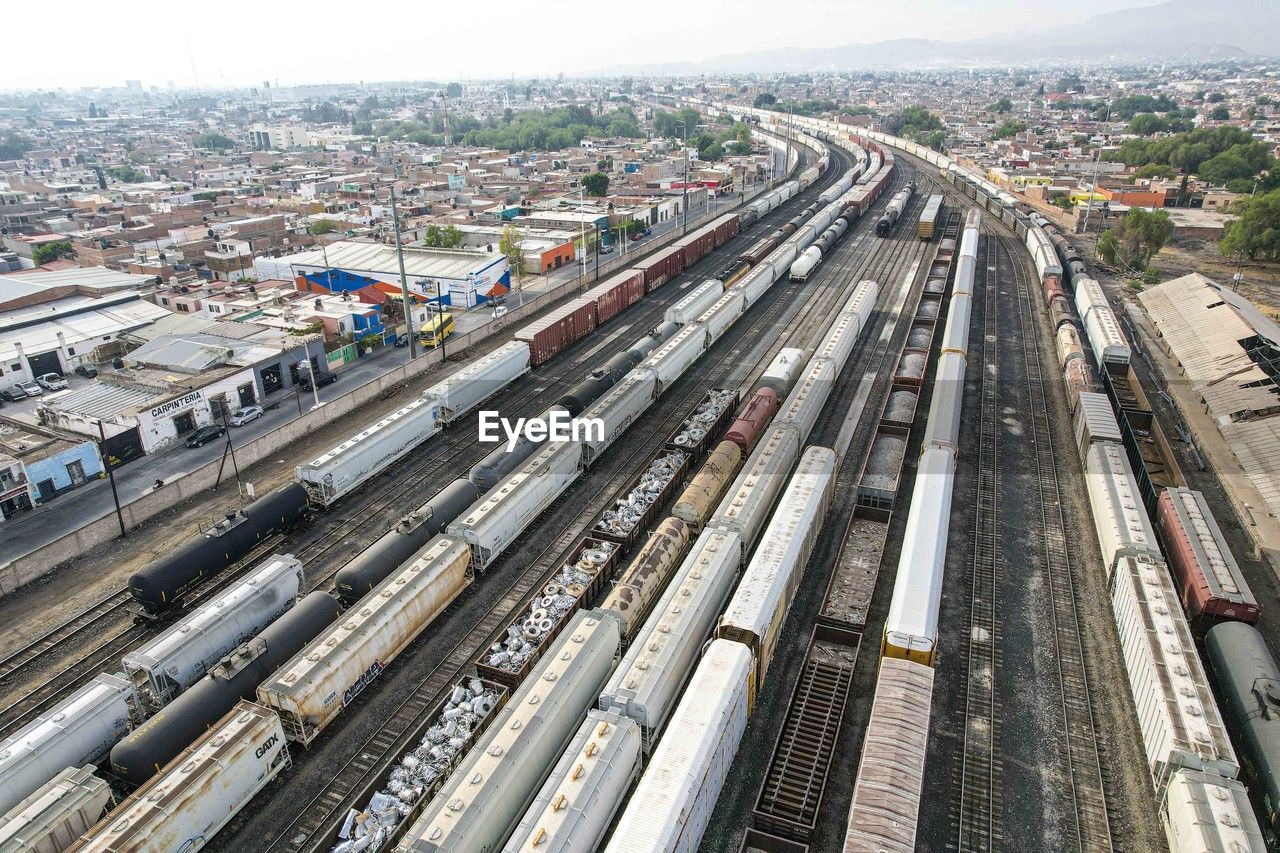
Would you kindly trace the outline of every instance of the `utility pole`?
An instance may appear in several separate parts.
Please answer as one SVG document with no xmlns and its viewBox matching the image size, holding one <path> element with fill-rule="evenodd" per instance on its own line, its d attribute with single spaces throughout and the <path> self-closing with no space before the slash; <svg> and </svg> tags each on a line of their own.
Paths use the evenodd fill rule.
<svg viewBox="0 0 1280 853">
<path fill-rule="evenodd" d="M 447 336 L 445 335 L 443 301 L 440 278 L 436 278 L 435 282 L 437 294 L 438 328 L 442 364 L 447 358 L 446 342 Z"/>
<path fill-rule="evenodd" d="M 1103 145 L 1100 141 L 1095 158 L 1095 164 L 1089 198 L 1083 228 L 1083 233 L 1087 234 L 1093 203 L 1094 196 L 1096 191 L 1100 167 L 1100 161 Z M 1108 100 L 1106 116 L 1104 120 L 1104 124 L 1109 123 L 1109 117 L 1112 104 Z"/>
<path fill-rule="evenodd" d="M 394 185 L 394 181 L 391 187 L 390 196 L 393 218 L 393 227 L 395 235 L 395 244 L 399 270 L 403 310 L 411 360 L 417 359 L 417 348 L 412 323 L 412 317 L 410 295 L 408 288 L 402 247 L 400 226 Z"/>
<path fill-rule="evenodd" d="M 103 422 L 99 418 L 98 423 L 100 436 L 99 453 L 108 474 L 120 531 L 121 538 L 127 535 L 119 499 L 116 482 L 114 476 L 114 466 L 111 461 L 111 457 L 104 451 L 105 433 Z"/>
</svg>

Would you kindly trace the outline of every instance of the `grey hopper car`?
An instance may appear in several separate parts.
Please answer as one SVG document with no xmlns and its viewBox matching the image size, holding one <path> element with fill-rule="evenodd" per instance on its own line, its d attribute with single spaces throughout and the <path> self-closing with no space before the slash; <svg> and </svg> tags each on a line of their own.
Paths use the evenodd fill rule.
<svg viewBox="0 0 1280 853">
<path fill-rule="evenodd" d="M 219 573 L 242 558 L 254 547 L 268 537 L 291 527 L 302 517 L 307 507 L 307 492 L 299 483 L 292 483 L 271 492 L 226 519 L 207 534 L 198 534 L 164 557 L 158 558 L 130 577 L 128 585 L 130 594 L 148 613 L 155 614 L 180 604 L 182 596 L 196 584 Z"/>
<path fill-rule="evenodd" d="M 680 325 L 673 322 L 667 321 L 653 328 L 628 349 L 628 353 L 638 355 L 641 361 L 680 330 Z"/>
<path fill-rule="evenodd" d="M 335 576 L 335 591 L 344 605 L 350 606 L 398 568 L 472 504 L 482 493 L 483 488 L 474 482 L 477 468 L 484 464 L 483 460 L 472 472 L 472 480 L 459 478 L 453 481 L 424 504 L 401 518 L 397 525 L 346 564 Z M 498 448 L 505 449 L 505 443 Z"/>
<path fill-rule="evenodd" d="M 257 685 L 301 649 L 339 616 L 341 609 L 337 601 L 327 593 L 316 591 L 306 596 L 277 620 L 212 668 L 210 673 L 114 746 L 109 756 L 114 774 L 135 786 L 145 782 L 217 722 L 241 700 L 255 696 Z"/>
<path fill-rule="evenodd" d="M 1233 730 L 1246 782 L 1259 796 L 1265 810 L 1264 821 L 1274 831 L 1280 831 L 1280 671 L 1261 633 L 1253 625 L 1233 621 L 1217 624 L 1206 633 L 1206 648 L 1210 666 L 1217 679 L 1223 714 Z"/>
</svg>

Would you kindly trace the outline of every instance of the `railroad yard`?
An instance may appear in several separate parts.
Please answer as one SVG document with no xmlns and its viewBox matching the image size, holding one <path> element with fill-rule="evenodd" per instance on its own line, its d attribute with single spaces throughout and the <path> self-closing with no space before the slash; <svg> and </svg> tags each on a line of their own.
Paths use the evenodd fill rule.
<svg viewBox="0 0 1280 853">
<path fill-rule="evenodd" d="M 97 763 L 119 802 L 102 822 L 77 828 L 77 850 L 182 849 L 183 842 L 225 851 L 642 850 L 1259 850 L 1274 815 L 1249 806 L 1276 786 L 1236 726 L 1251 699 L 1215 700 L 1273 667 L 1248 623 L 1274 624 L 1275 584 L 1241 554 L 1255 599 L 1211 518 L 1225 511 L 1209 474 L 1178 475 L 1185 459 L 1161 458 L 1152 423 L 1177 415 L 1143 388 L 1157 381 L 1137 359 L 1107 297 L 1063 235 L 936 151 L 884 134 L 693 99 L 702 114 L 757 114 L 756 136 L 788 165 L 769 190 L 559 303 L 396 396 L 357 435 L 317 435 L 271 467 L 271 488 L 208 536 L 146 534 L 151 547 L 127 561 L 104 552 L 0 606 L 22 621 L 0 660 L 0 775 L 15 806 L 65 768 Z M 503 452 L 479 441 L 479 411 L 488 407 L 511 419 L 559 412 L 600 420 L 602 435 L 563 442 L 524 440 Z M 28 611 L 115 562 L 113 574 L 42 620 Z M 1196 652 L 1214 622 L 1215 665 Z M 1183 614 L 1184 587 L 1212 589 Z M 1200 586 L 1186 577 L 1212 564 L 1222 571 Z M 1220 514 L 1236 551 L 1244 537 Z M 170 812 L 156 802 L 192 796 Z"/>
</svg>

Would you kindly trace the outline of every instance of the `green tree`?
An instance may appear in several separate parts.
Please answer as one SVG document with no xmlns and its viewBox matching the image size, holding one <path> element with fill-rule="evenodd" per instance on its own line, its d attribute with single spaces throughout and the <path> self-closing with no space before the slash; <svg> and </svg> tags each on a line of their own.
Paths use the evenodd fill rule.
<svg viewBox="0 0 1280 853">
<path fill-rule="evenodd" d="M 507 259 L 510 268 L 518 283 L 522 283 L 525 274 L 527 270 L 527 261 L 521 250 L 521 235 L 517 228 L 513 225 L 508 224 L 503 230 L 499 243 L 499 250 Z"/>
<path fill-rule="evenodd" d="M 1173 177 L 1175 173 L 1173 168 L 1169 166 L 1161 164 L 1149 164 L 1139 169 L 1135 174 L 1135 178 L 1142 179 L 1152 179 L 1156 178 L 1165 179 Z"/>
<path fill-rule="evenodd" d="M 1145 270 L 1150 264 L 1151 259 L 1157 254 L 1173 234 L 1174 226 L 1166 210 L 1149 211 L 1139 208 L 1132 208 L 1124 218 L 1100 237 L 1097 246 L 1098 255 L 1109 264 L 1132 270 Z"/>
<path fill-rule="evenodd" d="M 32 143 L 29 138 L 12 130 L 0 131 L 0 160 L 21 160 L 32 147 Z"/>
<path fill-rule="evenodd" d="M 307 233 L 312 236 L 319 236 L 334 232 L 338 229 L 338 225 L 334 221 L 326 219 L 322 219 L 311 223 L 307 226 Z"/>
<path fill-rule="evenodd" d="M 39 266 L 54 260 L 72 255 L 74 250 L 70 240 L 60 240 L 54 242 L 46 243 L 35 248 L 32 255 L 34 263 Z"/>
<path fill-rule="evenodd" d="M 1208 103 L 1217 104 L 1223 102 L 1225 99 L 1225 95 L 1221 93 L 1216 93 L 1216 92 L 1209 95 L 1207 99 Z"/>
<path fill-rule="evenodd" d="M 1169 128 L 1169 121 L 1165 118 L 1152 113 L 1142 113 L 1134 116 L 1128 127 L 1129 133 L 1141 136 L 1150 136 L 1158 132 L 1167 132 Z"/>
<path fill-rule="evenodd" d="M 1222 254 L 1228 256 L 1243 255 L 1251 259 L 1262 257 L 1272 259 L 1280 257 L 1280 189 L 1243 200 L 1233 205 L 1232 211 L 1237 217 L 1228 223 L 1219 247 Z"/>
<path fill-rule="evenodd" d="M 887 127 L 889 132 L 941 150 L 944 127 L 940 117 L 919 106 L 908 106 L 900 113 L 887 119 Z"/>
<path fill-rule="evenodd" d="M 135 183 L 140 182 L 146 179 L 146 174 L 131 166 L 123 165 L 106 168 L 106 173 L 118 181 L 125 183 Z"/>
<path fill-rule="evenodd" d="M 457 82 L 451 82 L 446 86 L 445 93 L 448 98 L 457 98 L 461 96 L 463 92 L 461 84 Z"/>
<path fill-rule="evenodd" d="M 220 152 L 230 150 L 235 147 L 235 142 L 227 136 L 215 132 L 211 132 L 200 135 L 195 141 L 195 147 L 199 148 L 215 150 Z"/>
<path fill-rule="evenodd" d="M 1256 173 L 1256 169 L 1242 154 L 1236 147 L 1216 155 L 1200 165 L 1197 171 L 1198 176 L 1209 183 L 1221 185 L 1229 185 L 1234 181 L 1251 179 Z"/>
<path fill-rule="evenodd" d="M 455 226 L 451 224 L 442 228 L 435 224 L 429 224 L 425 230 L 423 243 L 427 246 L 433 248 L 457 248 L 461 245 L 463 237 L 462 232 Z"/>
<path fill-rule="evenodd" d="M 1225 121 L 1230 119 L 1230 113 L 1227 107 L 1219 105 L 1210 111 L 1208 116 L 1211 120 L 1220 121 Z"/>
<path fill-rule="evenodd" d="M 987 111 L 999 114 L 1003 114 L 1011 111 L 1013 107 L 1011 100 L 1007 97 L 1001 97 L 999 100 L 987 106 Z"/>
<path fill-rule="evenodd" d="M 1072 73 L 1059 78 L 1055 86 L 1055 91 L 1061 93 L 1076 91 L 1083 91 L 1084 85 L 1078 74 Z"/>
<path fill-rule="evenodd" d="M 1002 124 L 995 128 L 992 133 L 992 139 L 1002 139 L 1014 136 L 1028 129 L 1023 122 L 1015 120 L 1005 120 Z"/>
<path fill-rule="evenodd" d="M 582 184 L 586 195 L 597 197 L 603 197 L 607 195 L 609 183 L 609 176 L 601 172 L 596 172 L 587 175 L 582 178 Z"/>
<path fill-rule="evenodd" d="M 766 92 L 757 95 L 753 101 L 753 107 L 757 109 L 771 109 L 777 102 L 777 97 L 770 93 Z"/>
</svg>

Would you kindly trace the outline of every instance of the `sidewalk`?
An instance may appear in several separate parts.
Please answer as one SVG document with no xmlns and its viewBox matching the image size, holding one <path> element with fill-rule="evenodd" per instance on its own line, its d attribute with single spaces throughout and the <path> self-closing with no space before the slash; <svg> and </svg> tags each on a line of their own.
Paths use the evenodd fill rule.
<svg viewBox="0 0 1280 853">
<path fill-rule="evenodd" d="M 380 347 L 338 371 L 339 381 L 317 391 L 322 406 L 317 410 L 312 392 L 284 391 L 262 402 L 275 407 L 254 423 L 230 430 L 236 464 L 243 475 L 256 461 L 286 453 L 288 444 L 345 417 L 361 424 L 368 419 L 366 411 L 401 386 L 433 370 L 441 363 L 441 351 L 419 349 L 418 359 L 411 361 L 408 348 Z M 108 479 L 95 480 L 0 525 L 0 596 L 121 535 L 120 526 Z M 130 463 L 115 472 L 125 530 L 133 530 L 153 517 L 236 477 L 229 455 L 219 478 L 226 443 L 217 441 L 200 448 L 173 447 Z M 457 333 L 446 342 L 445 354 L 455 354 L 504 333 L 554 302 L 596 282 L 596 264 L 593 256 L 584 283 L 580 263 L 569 264 L 548 275 L 528 277 L 507 301 L 508 313 L 495 321 L 488 308 L 456 313 Z M 654 226 L 650 237 L 599 259 L 599 280 L 679 238 L 684 224 L 678 219 Z M 736 193 L 709 205 L 704 215 L 688 220 L 689 231 L 740 205 Z M 766 187 L 762 183 L 749 188 L 745 200 L 751 199 Z M 216 499 L 220 507 L 228 499 L 221 489 Z M 153 486 L 158 478 L 166 484 L 158 489 Z"/>
</svg>

